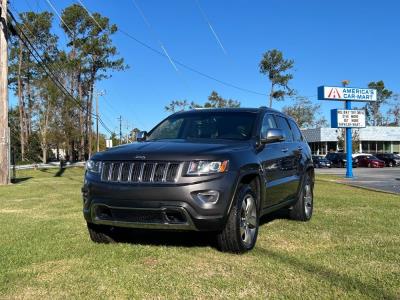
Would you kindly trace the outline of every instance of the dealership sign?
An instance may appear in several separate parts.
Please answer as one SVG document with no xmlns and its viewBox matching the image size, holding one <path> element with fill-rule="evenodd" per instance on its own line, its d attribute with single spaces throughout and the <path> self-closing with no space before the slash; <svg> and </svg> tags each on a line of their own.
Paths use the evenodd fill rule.
<svg viewBox="0 0 400 300">
<path fill-rule="evenodd" d="M 337 100 L 350 101 L 377 101 L 377 94 L 376 89 L 359 88 L 347 87 L 341 87 L 319 86 L 318 89 L 318 99 L 323 100 L 332 100 L 339 101 Z"/>
<path fill-rule="evenodd" d="M 365 110 L 350 110 L 336 109 L 332 109 L 331 112 L 331 127 L 334 128 L 361 128 L 365 127 L 366 122 L 365 121 Z"/>
</svg>

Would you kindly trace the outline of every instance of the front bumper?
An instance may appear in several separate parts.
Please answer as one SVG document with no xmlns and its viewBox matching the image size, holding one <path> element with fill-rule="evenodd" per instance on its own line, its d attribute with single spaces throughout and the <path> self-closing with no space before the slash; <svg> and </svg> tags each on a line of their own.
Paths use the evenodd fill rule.
<svg viewBox="0 0 400 300">
<path fill-rule="evenodd" d="M 91 174 L 86 174 L 84 185 L 82 189 L 83 197 L 83 211 L 86 221 L 90 223 L 107 225 L 119 227 L 180 230 L 215 231 L 221 230 L 226 222 L 226 217 L 233 197 L 237 176 L 233 171 L 222 174 L 200 177 L 193 177 L 192 183 L 160 184 L 131 184 L 102 182 L 99 177 Z M 215 203 L 208 203 L 196 196 L 198 192 L 211 191 L 218 191 L 219 197 Z"/>
</svg>

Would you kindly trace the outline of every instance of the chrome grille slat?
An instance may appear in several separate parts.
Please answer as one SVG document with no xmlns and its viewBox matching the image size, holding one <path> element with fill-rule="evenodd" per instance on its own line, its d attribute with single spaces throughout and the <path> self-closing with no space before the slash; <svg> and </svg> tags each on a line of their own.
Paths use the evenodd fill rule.
<svg viewBox="0 0 400 300">
<path fill-rule="evenodd" d="M 176 182 L 177 176 L 181 169 L 182 163 L 180 162 L 152 161 L 102 161 L 101 176 L 101 180 L 104 182 L 115 182 L 127 184 L 142 183 L 148 184 L 153 183 L 172 183 Z"/>
</svg>

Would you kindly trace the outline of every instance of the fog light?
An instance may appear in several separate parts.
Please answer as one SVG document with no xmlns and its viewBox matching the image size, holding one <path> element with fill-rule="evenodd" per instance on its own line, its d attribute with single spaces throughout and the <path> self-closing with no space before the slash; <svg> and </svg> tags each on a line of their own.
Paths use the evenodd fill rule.
<svg viewBox="0 0 400 300">
<path fill-rule="evenodd" d="M 205 203 L 216 203 L 218 200 L 219 196 L 219 192 L 214 190 L 209 190 L 207 191 L 197 192 L 196 195 L 198 199 Z"/>
</svg>

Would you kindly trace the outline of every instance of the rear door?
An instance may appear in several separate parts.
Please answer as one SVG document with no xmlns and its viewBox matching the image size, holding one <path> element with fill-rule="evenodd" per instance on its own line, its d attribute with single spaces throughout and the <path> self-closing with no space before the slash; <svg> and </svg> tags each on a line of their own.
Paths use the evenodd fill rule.
<svg viewBox="0 0 400 300">
<path fill-rule="evenodd" d="M 305 164 L 307 160 L 306 154 L 306 147 L 309 147 L 308 146 L 305 142 L 300 130 L 297 125 L 293 120 L 289 119 L 288 118 L 289 123 L 293 136 L 294 153 L 295 157 L 294 163 L 294 167 L 293 171 L 291 175 L 293 177 L 294 181 L 297 181 L 296 194 L 298 190 L 298 189 L 301 179 L 302 174 L 305 169 Z"/>
</svg>

